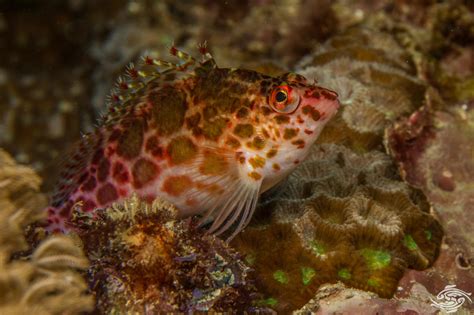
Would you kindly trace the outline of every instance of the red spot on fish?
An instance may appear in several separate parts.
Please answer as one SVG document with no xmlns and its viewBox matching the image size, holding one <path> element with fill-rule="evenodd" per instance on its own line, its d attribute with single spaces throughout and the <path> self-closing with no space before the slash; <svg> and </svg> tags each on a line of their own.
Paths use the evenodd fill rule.
<svg viewBox="0 0 474 315">
<path fill-rule="evenodd" d="M 95 209 L 97 205 L 96 205 L 94 201 L 90 200 L 86 200 L 83 202 L 82 211 L 87 212 L 89 212 Z"/>
<path fill-rule="evenodd" d="M 154 202 L 153 201 L 157 198 L 153 195 L 147 194 L 149 195 L 142 196 L 141 198 L 146 202 L 150 204 Z"/>
<path fill-rule="evenodd" d="M 129 173 L 123 163 L 119 162 L 115 162 L 112 173 L 113 178 L 118 182 L 122 184 L 128 182 L 129 180 Z"/>
<path fill-rule="evenodd" d="M 310 130 L 306 129 L 305 128 L 304 132 L 309 135 L 313 134 L 314 132 Z"/>
<path fill-rule="evenodd" d="M 107 159 L 103 159 L 100 163 L 98 169 L 97 180 L 98 178 L 99 182 L 104 182 L 107 178 L 109 174 L 110 167 L 110 163 Z"/>
<path fill-rule="evenodd" d="M 120 101 L 120 99 L 118 95 L 117 94 L 113 94 L 112 93 L 111 98 L 114 103 L 119 103 Z"/>
<path fill-rule="evenodd" d="M 69 218 L 71 212 L 72 204 L 73 203 L 68 203 L 60 210 L 59 214 L 60 216 L 65 218 Z"/>
<path fill-rule="evenodd" d="M 158 138 L 155 136 L 151 136 L 147 141 L 145 147 L 146 152 L 148 152 L 152 154 L 153 156 L 158 157 L 163 157 L 163 151 L 162 147 L 160 147 Z"/>
<path fill-rule="evenodd" d="M 88 172 L 84 172 L 79 178 L 77 182 L 79 184 L 83 183 L 87 178 L 88 176 Z"/>
<path fill-rule="evenodd" d="M 96 165 L 100 162 L 104 155 L 104 153 L 103 149 L 98 149 L 94 154 L 92 158 L 91 163 Z"/>
<path fill-rule="evenodd" d="M 101 187 L 99 189 L 96 196 L 97 200 L 100 204 L 100 205 L 104 206 L 117 199 L 118 197 L 117 191 L 114 186 L 110 183 L 106 183 Z"/>
<path fill-rule="evenodd" d="M 118 88 L 125 90 L 129 88 L 129 85 L 125 82 L 120 82 L 118 86 L 120 87 Z"/>
<path fill-rule="evenodd" d="M 107 147 L 106 150 L 106 154 L 105 152 L 106 157 L 110 157 L 117 151 L 112 147 Z"/>
<path fill-rule="evenodd" d="M 128 72 L 128 74 L 131 78 L 135 79 L 138 78 L 138 72 L 136 68 L 132 67 L 130 67 L 127 72 Z"/>
<path fill-rule="evenodd" d="M 93 191 L 97 185 L 97 181 L 94 176 L 90 176 L 88 180 L 81 186 L 81 190 L 85 192 L 89 191 Z"/>
<path fill-rule="evenodd" d="M 176 47 L 174 46 L 172 46 L 169 51 L 171 55 L 176 56 L 178 51 Z"/>
<path fill-rule="evenodd" d="M 158 166 L 153 162 L 144 158 L 142 158 L 134 163 L 132 170 L 133 182 L 133 186 L 136 188 L 141 188 L 153 180 L 158 176 L 159 170 Z"/>
<path fill-rule="evenodd" d="M 203 44 L 198 45 L 199 53 L 203 55 L 207 54 L 208 50 L 206 45 L 205 43 Z"/>
<path fill-rule="evenodd" d="M 336 100 L 338 96 L 337 93 L 329 90 L 324 89 L 324 90 L 321 91 L 321 93 L 325 98 L 330 100 L 332 101 Z"/>
</svg>

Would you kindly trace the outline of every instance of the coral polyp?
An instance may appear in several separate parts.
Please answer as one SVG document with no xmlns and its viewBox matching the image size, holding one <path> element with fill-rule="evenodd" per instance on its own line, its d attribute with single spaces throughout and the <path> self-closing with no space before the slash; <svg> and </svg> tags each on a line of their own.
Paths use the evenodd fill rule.
<svg viewBox="0 0 474 315">
<path fill-rule="evenodd" d="M 426 200 L 420 196 L 420 192 L 399 180 L 396 170 L 388 156 L 380 152 L 371 152 L 359 155 L 342 146 L 334 145 L 323 145 L 313 148 L 309 158 L 299 166 L 279 190 L 269 194 L 259 207 L 260 215 L 271 216 L 270 223 L 258 216 L 252 225 L 237 237 L 231 244 L 251 258 L 252 266 L 256 270 L 257 286 L 266 297 L 275 299 L 273 308 L 284 313 L 302 306 L 313 296 L 320 284 L 340 281 L 349 286 L 373 292 L 384 298 L 392 297 L 396 291 L 398 282 L 408 268 L 422 270 L 432 265 L 439 253 L 443 231 L 440 224 L 430 215 Z M 298 292 L 296 297 L 287 292 Z"/>
</svg>

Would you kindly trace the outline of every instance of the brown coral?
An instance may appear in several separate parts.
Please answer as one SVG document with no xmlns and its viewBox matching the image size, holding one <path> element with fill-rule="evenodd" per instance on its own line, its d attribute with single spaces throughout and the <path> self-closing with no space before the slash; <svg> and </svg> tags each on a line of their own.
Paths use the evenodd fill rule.
<svg viewBox="0 0 474 315">
<path fill-rule="evenodd" d="M 258 288 L 267 296 L 263 301 L 270 301 L 273 308 L 279 311 L 286 312 L 302 306 L 311 298 L 322 283 L 340 281 L 350 286 L 374 292 L 383 297 L 391 297 L 395 292 L 399 281 L 407 268 L 424 269 L 430 266 L 438 256 L 443 232 L 441 226 L 428 212 L 430 207 L 420 193 L 399 180 L 397 172 L 388 156 L 382 153 L 373 151 L 360 156 L 342 146 L 334 145 L 323 145 L 313 148 L 308 159 L 301 165 L 277 191 L 269 194 L 262 204 L 253 224 L 231 243 L 251 259 L 258 278 Z M 311 275 L 312 282 L 304 282 L 304 273 Z M 270 223 L 263 218 L 270 215 Z M 301 270 L 299 275 L 294 270 Z"/>
<path fill-rule="evenodd" d="M 41 314 L 79 314 L 93 309 L 93 298 L 85 293 L 87 289 L 86 283 L 80 274 L 74 270 L 87 268 L 88 262 L 83 255 L 82 251 L 70 238 L 63 236 L 50 237 L 42 242 L 31 255 L 31 259 L 20 259 L 19 251 L 29 249 L 22 230 L 29 224 L 45 216 L 42 210 L 46 203 L 45 197 L 38 192 L 41 181 L 37 175 L 29 168 L 16 165 L 12 159 L 4 152 L 0 150 L 0 295 L 0 314 L 26 314 L 30 313 Z"/>
<path fill-rule="evenodd" d="M 97 309 L 102 312 L 142 312 L 144 308 L 150 312 L 233 311 L 251 311 L 252 301 L 257 298 L 255 291 L 249 276 L 250 269 L 239 259 L 239 255 L 219 239 L 195 230 L 188 222 L 180 221 L 175 218 L 177 211 L 172 205 L 161 200 L 155 200 L 152 205 L 141 201 L 136 197 L 132 197 L 123 204 L 115 205 L 108 209 L 98 211 L 96 218 L 82 217 L 75 217 L 78 234 L 83 241 L 92 266 L 89 270 L 91 285 L 97 296 Z"/>
</svg>

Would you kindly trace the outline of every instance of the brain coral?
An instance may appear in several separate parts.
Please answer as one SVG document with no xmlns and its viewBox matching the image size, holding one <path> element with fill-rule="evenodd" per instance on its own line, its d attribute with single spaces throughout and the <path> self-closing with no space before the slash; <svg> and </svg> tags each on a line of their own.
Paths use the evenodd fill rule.
<svg viewBox="0 0 474 315">
<path fill-rule="evenodd" d="M 310 79 L 315 79 L 320 83 L 338 92 L 340 101 L 343 106 L 338 115 L 323 133 L 320 142 L 335 142 L 347 145 L 358 151 L 364 152 L 376 148 L 381 148 L 384 129 L 400 116 L 409 114 L 421 106 L 424 98 L 425 88 L 423 82 L 416 78 L 417 70 L 412 59 L 391 35 L 384 33 L 359 27 L 350 29 L 338 36 L 333 37 L 300 63 L 296 71 Z"/>
<path fill-rule="evenodd" d="M 420 191 L 411 188 L 400 180 L 396 169 L 387 155 L 375 151 L 359 155 L 342 146 L 327 144 L 312 148 L 310 156 L 276 191 L 270 192 L 262 203 L 254 222 L 231 243 L 242 253 L 246 253 L 246 260 L 256 271 L 258 289 L 266 295 L 260 302 L 279 311 L 286 312 L 299 308 L 312 298 L 317 289 L 322 283 L 341 281 L 349 286 L 375 292 L 382 297 L 391 297 L 396 291 L 398 282 L 407 268 L 422 270 L 429 267 L 438 255 L 443 232 L 441 226 L 429 213 L 430 207 Z"/>
<path fill-rule="evenodd" d="M 133 197 L 122 204 L 100 211 L 95 219 L 85 216 L 76 216 L 75 223 L 91 263 L 89 271 L 92 287 L 97 297 L 97 309 L 102 313 L 141 313 L 145 309 L 150 313 L 189 312 L 219 312 L 231 310 L 240 311 L 258 310 L 252 307 L 252 300 L 257 298 L 253 285 L 249 280 L 250 269 L 239 259 L 239 255 L 224 242 L 211 235 L 204 235 L 193 228 L 189 222 L 175 220 L 176 208 L 162 200 L 157 200 L 151 205 Z"/>
</svg>

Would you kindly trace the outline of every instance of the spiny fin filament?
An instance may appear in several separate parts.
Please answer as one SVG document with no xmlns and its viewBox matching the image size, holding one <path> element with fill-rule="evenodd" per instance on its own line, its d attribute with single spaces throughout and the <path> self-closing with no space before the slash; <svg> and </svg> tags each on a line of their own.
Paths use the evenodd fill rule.
<svg viewBox="0 0 474 315">
<path fill-rule="evenodd" d="M 138 108 L 135 107 L 140 106 L 136 101 L 143 93 L 148 84 L 153 81 L 159 83 L 180 80 L 188 76 L 194 76 L 197 70 L 201 72 L 217 67 L 210 53 L 208 52 L 206 42 L 198 46 L 199 51 L 202 56 L 202 60 L 198 61 L 190 55 L 172 45 L 169 50 L 170 54 L 176 57 L 181 61 L 174 63 L 156 58 L 151 54 L 143 56 L 136 65 L 132 63 L 128 65 L 124 75 L 118 78 L 115 88 L 111 92 L 107 99 L 108 113 L 103 117 L 101 121 L 103 125 L 109 125 L 117 123 L 123 118 Z"/>
</svg>

